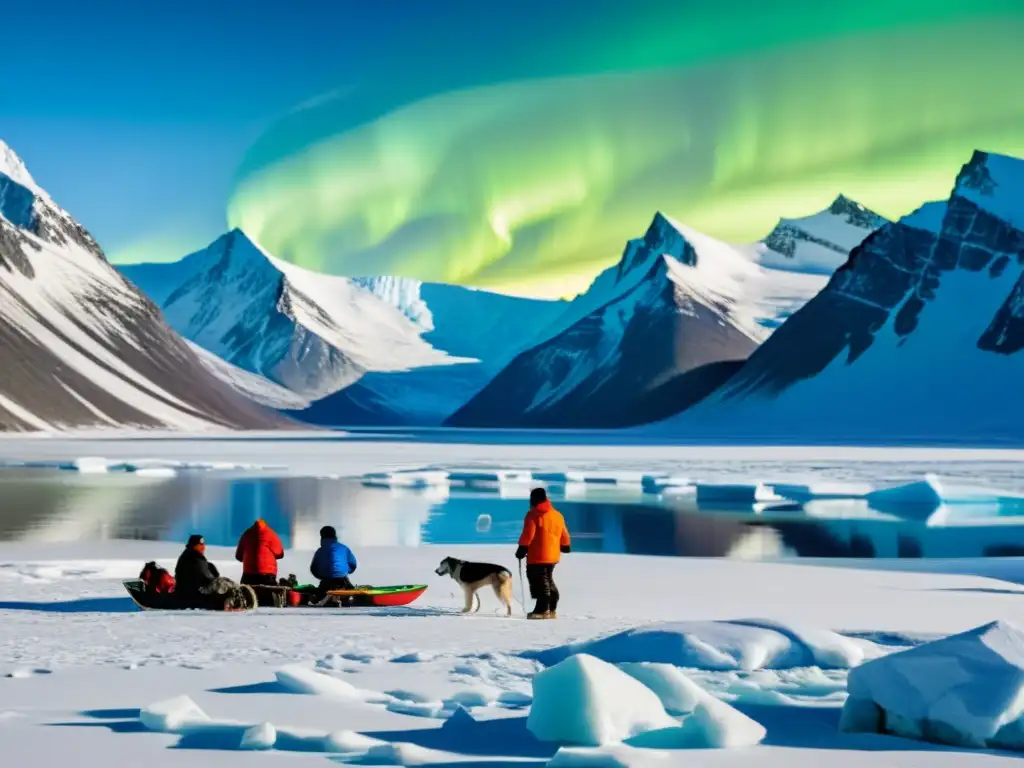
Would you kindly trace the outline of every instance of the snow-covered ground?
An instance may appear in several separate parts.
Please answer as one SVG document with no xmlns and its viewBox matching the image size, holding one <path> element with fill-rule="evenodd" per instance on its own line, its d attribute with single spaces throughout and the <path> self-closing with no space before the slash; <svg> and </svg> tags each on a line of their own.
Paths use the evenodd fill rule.
<svg viewBox="0 0 1024 768">
<path fill-rule="evenodd" d="M 998 620 L 1024 626 L 1024 558 L 765 562 L 572 553 L 555 572 L 562 595 L 558 621 L 536 622 L 502 617 L 494 596 L 484 593 L 479 614 L 460 617 L 461 589 L 433 571 L 444 555 L 498 563 L 516 571 L 512 545 L 359 547 L 358 582 L 378 584 L 426 583 L 425 596 L 409 607 L 371 610 L 261 609 L 247 615 L 139 612 L 120 586 L 152 558 L 171 568 L 181 545 L 147 541 L 36 541 L 0 543 L 0 753 L 3 765 L 172 766 L 304 764 L 517 766 L 522 765 L 652 765 L 921 766 L 993 765 L 1020 757 L 932 745 L 871 733 L 844 733 L 838 728 L 850 669 L 895 652 Z M 0 439 L 0 462 L 42 461 L 95 470 L 109 466 L 95 457 L 152 470 L 186 460 L 194 473 L 232 466 L 236 472 L 392 478 L 382 472 L 444 466 L 428 477 L 467 484 L 496 471 L 507 481 L 546 476 L 599 485 L 656 475 L 754 487 L 799 478 L 820 491 L 862 483 L 876 489 L 940 474 L 944 484 L 921 485 L 916 493 L 976 486 L 1007 489 L 1005 499 L 1024 489 L 1021 452 L 920 449 L 693 448 L 627 445 L 483 444 L 449 434 L 447 443 L 352 436 L 230 439 Z M 535 675 L 570 657 L 578 659 L 539 695 L 575 690 L 575 701 L 546 700 L 538 711 L 571 711 L 580 718 L 562 725 L 597 739 L 626 737 L 626 744 L 579 748 L 537 739 L 534 734 L 570 733 L 530 725 Z M 287 554 L 281 570 L 308 580 L 309 538 Z M 211 558 L 232 578 L 241 575 L 231 549 L 212 547 Z M 729 748 L 691 748 L 696 744 L 746 744 Z M 239 749 L 271 745 L 258 757 Z M 606 692 L 622 688 L 633 704 Z"/>
<path fill-rule="evenodd" d="M 691 680 L 763 725 L 768 733 L 759 747 L 679 752 L 622 747 L 602 747 L 597 754 L 564 752 L 558 761 L 617 754 L 630 765 L 870 765 L 909 766 L 986 765 L 1017 758 L 928 746 L 887 736 L 840 734 L 837 727 L 848 667 L 868 658 L 1000 618 L 1024 623 L 1024 588 L 982 576 L 927 572 L 932 564 L 918 560 L 914 572 L 805 565 L 591 555 L 568 556 L 557 572 L 563 598 L 557 622 L 534 622 L 499 616 L 495 598 L 486 594 L 478 616 L 456 616 L 461 599 L 453 582 L 433 575 L 438 560 L 447 554 L 513 565 L 508 548 L 364 549 L 359 576 L 370 583 L 429 583 L 425 596 L 410 608 L 332 612 L 313 609 L 261 610 L 247 615 L 137 612 L 117 580 L 135 576 L 145 558 L 172 564 L 177 546 L 125 541 L 96 547 L 0 545 L 0 749 L 5 765 L 162 766 L 248 765 L 255 757 L 236 751 L 247 728 L 270 722 L 277 737 L 274 749 L 258 758 L 266 764 L 402 764 L 541 765 L 554 755 L 559 745 L 536 741 L 526 729 L 534 674 L 575 649 L 614 662 L 666 661 L 684 665 Z M 214 722 L 183 725 L 174 733 L 154 733 L 138 719 L 141 708 L 186 695 Z M 653 622 L 682 622 L 670 644 L 619 637 L 590 646 L 564 647 Z M 306 575 L 309 552 L 288 552 L 282 570 Z M 231 576 L 239 575 L 229 550 L 212 550 L 212 557 Z M 1024 561 L 1001 561 L 1003 575 L 1024 579 Z M 984 574 L 985 562 L 958 564 Z"/>
</svg>

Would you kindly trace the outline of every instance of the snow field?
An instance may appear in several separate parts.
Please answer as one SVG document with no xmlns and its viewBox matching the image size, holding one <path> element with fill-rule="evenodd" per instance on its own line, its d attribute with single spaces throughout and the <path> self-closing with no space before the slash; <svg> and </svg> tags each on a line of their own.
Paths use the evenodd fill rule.
<svg viewBox="0 0 1024 768">
<path fill-rule="evenodd" d="M 95 750 L 163 766 L 184 748 L 197 765 L 234 766 L 232 755 L 259 748 L 268 762 L 339 758 L 358 764 L 542 763 L 554 759 L 554 765 L 664 764 L 660 756 L 685 747 L 693 764 L 762 764 L 781 758 L 796 766 L 808 765 L 822 739 L 840 765 L 866 764 L 875 752 L 861 753 L 863 735 L 838 732 L 849 668 L 940 636 L 986 624 L 994 615 L 1024 621 L 1024 606 L 999 583 L 981 576 L 783 564 L 592 555 L 569 555 L 556 573 L 565 606 L 557 622 L 530 622 L 498 616 L 498 602 L 486 594 L 480 615 L 457 618 L 461 595 L 453 582 L 429 575 L 443 555 L 503 563 L 512 557 L 505 547 L 369 549 L 359 553 L 368 582 L 397 583 L 421 576 L 430 585 L 422 600 L 404 609 L 328 613 L 314 609 L 227 614 L 136 612 L 116 580 L 135 576 L 146 558 L 171 564 L 179 546 L 147 542 L 115 542 L 90 549 L 100 560 L 64 557 L 68 548 L 51 545 L 0 545 L 0 675 L 0 708 L 0 747 L 17 762 Z M 662 726 L 626 737 L 627 743 L 590 747 L 538 740 L 526 724 L 539 705 L 533 685 L 559 663 L 582 651 L 619 685 L 623 678 L 651 693 Z M 882 737 L 886 765 L 946 765 L 943 753 L 919 754 L 927 747 Z M 165 704 L 184 695 L 210 720 L 204 725 L 179 725 L 176 734 L 145 726 L 140 711 L 161 728 L 191 709 Z M 210 554 L 228 576 L 238 575 L 230 550 L 211 547 Z M 311 553 L 288 552 L 282 571 L 302 573 Z M 1012 559 L 998 561 L 1003 575 L 1024 578 L 1024 566 Z M 708 751 L 710 747 L 752 743 L 760 738 L 760 746 Z M 592 696 L 587 705 L 597 710 L 610 705 L 606 698 Z M 980 573 L 993 562 L 956 563 Z M 925 572 L 931 562 L 901 563 Z M 54 729 L 53 722 L 77 723 L 79 727 Z M 732 756 L 708 762 L 712 752 Z"/>
</svg>

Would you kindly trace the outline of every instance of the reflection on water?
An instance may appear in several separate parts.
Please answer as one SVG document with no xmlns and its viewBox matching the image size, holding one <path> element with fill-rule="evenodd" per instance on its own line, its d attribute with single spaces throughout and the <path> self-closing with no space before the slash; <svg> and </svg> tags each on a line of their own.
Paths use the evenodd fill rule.
<svg viewBox="0 0 1024 768">
<path fill-rule="evenodd" d="M 85 475 L 47 470 L 0 470 L 0 540 L 34 542 L 90 541 L 112 539 L 184 541 L 192 532 L 202 533 L 212 545 L 234 545 L 243 530 L 260 517 L 275 527 L 287 548 L 315 549 L 321 525 L 334 524 L 341 538 L 355 547 L 477 543 L 514 545 L 520 531 L 528 487 L 511 499 L 499 493 L 455 492 L 448 489 L 398 489 L 367 486 L 356 480 L 291 477 L 267 478 L 199 473 L 162 478 L 125 474 Z M 997 525 L 926 525 L 922 520 L 879 514 L 856 502 L 827 505 L 787 506 L 755 512 L 751 507 L 698 507 L 693 497 L 628 497 L 600 491 L 583 499 L 562 497 L 555 492 L 551 495 L 565 516 L 577 551 L 676 556 L 704 556 L 761 559 L 786 557 L 940 557 L 1024 554 L 1024 519 Z"/>
</svg>

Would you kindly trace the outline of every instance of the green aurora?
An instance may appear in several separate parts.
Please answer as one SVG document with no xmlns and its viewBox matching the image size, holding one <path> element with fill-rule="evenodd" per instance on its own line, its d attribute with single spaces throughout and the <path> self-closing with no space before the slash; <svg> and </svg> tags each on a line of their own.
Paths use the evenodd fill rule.
<svg viewBox="0 0 1024 768">
<path fill-rule="evenodd" d="M 351 112 L 358 93 L 326 98 L 312 108 L 295 110 L 259 142 L 241 169 L 227 217 L 277 255 L 312 269 L 345 275 L 394 274 L 534 295 L 572 295 L 619 257 L 624 241 L 642 233 L 656 209 L 719 238 L 742 243 L 763 236 L 781 216 L 799 216 L 821 209 L 840 191 L 892 218 L 948 193 L 957 170 L 975 148 L 1024 156 L 1024 3 L 891 1 L 882 9 L 825 8 L 805 2 L 749 3 L 745 1 L 678 13 L 674 23 L 646 12 L 629 22 L 594 24 L 552 55 L 539 51 L 522 80 L 503 76 L 447 88 L 405 86 L 396 106 L 382 99 Z"/>
</svg>

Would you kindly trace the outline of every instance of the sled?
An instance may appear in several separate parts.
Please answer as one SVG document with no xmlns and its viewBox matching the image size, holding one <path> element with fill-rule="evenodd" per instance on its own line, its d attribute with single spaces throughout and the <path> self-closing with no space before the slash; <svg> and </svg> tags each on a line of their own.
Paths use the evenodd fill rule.
<svg viewBox="0 0 1024 768">
<path fill-rule="evenodd" d="M 380 587 L 368 586 L 358 586 L 350 590 L 329 590 L 327 595 L 341 600 L 331 601 L 325 607 L 333 608 L 356 607 L 391 607 L 408 605 L 420 597 L 427 588 L 427 585 L 393 585 Z M 282 587 L 258 586 L 254 587 L 259 607 L 308 607 L 316 605 L 317 586 L 308 584 L 294 587 Z"/>
<path fill-rule="evenodd" d="M 145 583 L 141 580 L 130 580 L 122 582 L 133 602 L 142 610 L 186 610 L 190 608 L 182 606 L 174 593 L 160 593 L 150 592 L 145 589 Z M 193 610 L 206 610 L 216 612 L 236 612 L 253 610 L 257 605 L 257 597 L 252 588 L 246 585 L 239 585 L 239 589 L 243 596 L 245 607 L 241 608 L 197 608 Z"/>
<path fill-rule="evenodd" d="M 349 604 L 353 606 L 366 607 L 391 607 L 408 605 L 420 597 L 427 590 L 427 585 L 396 585 L 376 587 L 368 586 L 357 587 L 350 590 L 331 590 L 327 594 L 331 596 L 350 598 Z"/>
</svg>

